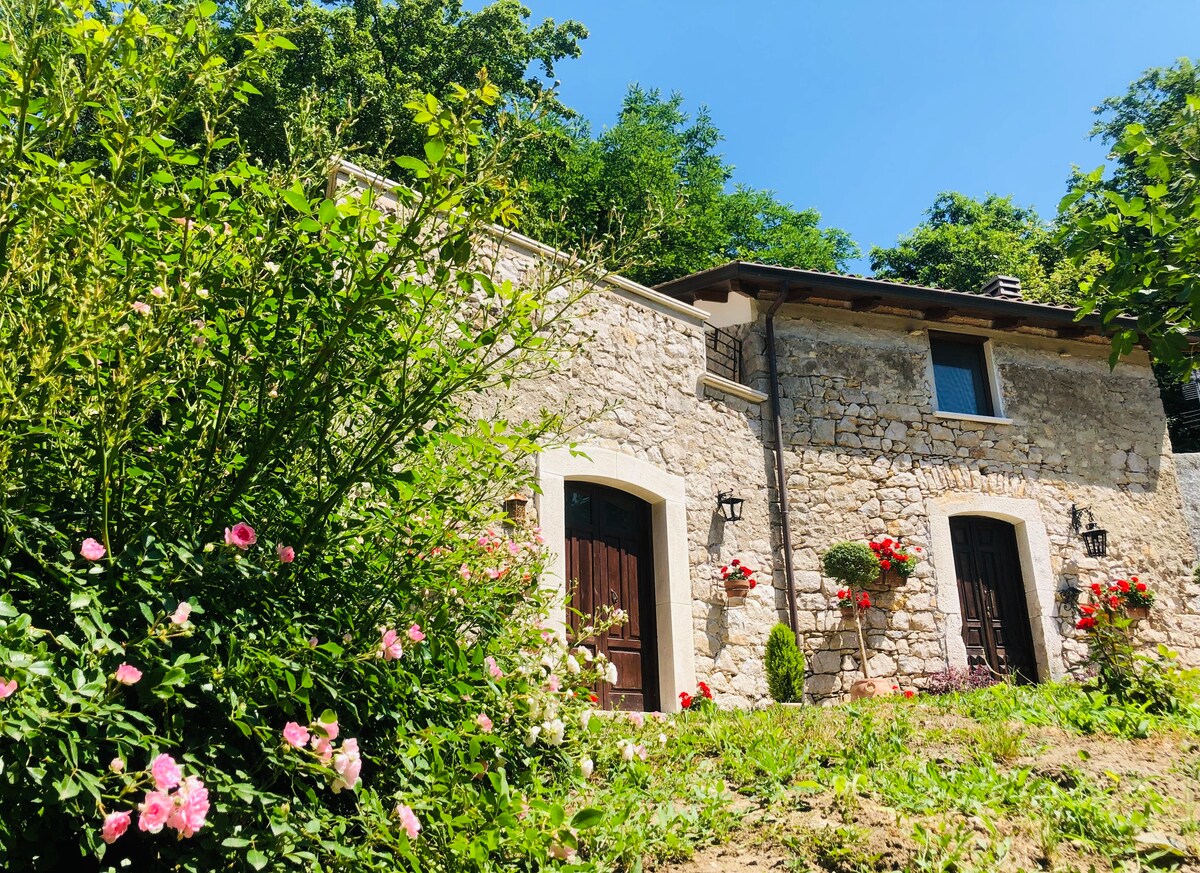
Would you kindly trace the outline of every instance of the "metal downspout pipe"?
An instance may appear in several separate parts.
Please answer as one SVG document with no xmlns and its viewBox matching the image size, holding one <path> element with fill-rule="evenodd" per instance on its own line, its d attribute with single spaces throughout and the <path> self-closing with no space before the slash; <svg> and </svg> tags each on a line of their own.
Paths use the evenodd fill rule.
<svg viewBox="0 0 1200 873">
<path fill-rule="evenodd" d="M 770 385 L 770 398 L 774 429 L 777 492 L 780 512 L 786 582 L 789 623 L 798 644 L 800 640 L 798 621 L 788 494 L 784 455 L 783 432 L 780 408 L 780 396 L 774 322 L 775 314 L 790 296 L 790 286 L 785 282 L 779 295 L 767 311 L 765 326 Z"/>
</svg>

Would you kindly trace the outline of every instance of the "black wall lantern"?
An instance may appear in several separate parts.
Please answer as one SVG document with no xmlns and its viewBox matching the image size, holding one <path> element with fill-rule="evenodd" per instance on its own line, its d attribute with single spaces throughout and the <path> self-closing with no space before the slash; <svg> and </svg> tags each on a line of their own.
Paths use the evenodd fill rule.
<svg viewBox="0 0 1200 873">
<path fill-rule="evenodd" d="M 1073 504 L 1070 511 L 1072 528 L 1084 541 L 1086 552 L 1089 557 L 1105 557 L 1107 553 L 1107 530 L 1098 527 L 1090 509 L 1086 507 L 1078 507 Z M 1083 524 L 1083 519 L 1086 515 L 1087 521 L 1086 525 Z"/>
<path fill-rule="evenodd" d="M 735 497 L 731 491 L 718 492 L 717 498 L 718 510 L 722 517 L 727 522 L 734 522 L 739 521 L 742 517 L 742 506 L 745 501 L 741 498 Z"/>
</svg>

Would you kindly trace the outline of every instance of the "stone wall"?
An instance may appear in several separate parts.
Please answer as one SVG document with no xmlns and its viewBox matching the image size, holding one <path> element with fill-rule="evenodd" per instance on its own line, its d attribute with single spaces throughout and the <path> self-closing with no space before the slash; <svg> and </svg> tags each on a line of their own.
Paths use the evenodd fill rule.
<svg viewBox="0 0 1200 873">
<path fill-rule="evenodd" d="M 860 674 L 854 630 L 832 606 L 836 584 L 819 574 L 819 555 L 832 542 L 887 534 L 924 549 L 928 558 L 905 584 L 878 591 L 867 619 L 872 674 L 897 676 L 900 685 L 920 685 L 923 676 L 943 668 L 952 654 L 948 613 L 954 611 L 952 554 L 936 554 L 931 516 L 932 501 L 986 495 L 1017 499 L 1044 526 L 1049 543 L 1049 568 L 1039 580 L 1047 627 L 1043 672 L 1057 676 L 1078 666 L 1084 651 L 1070 611 L 1054 602 L 1057 589 L 1136 574 L 1161 593 L 1159 604 L 1139 634 L 1146 643 L 1167 642 L 1196 664 L 1200 634 L 1200 590 L 1190 577 L 1194 551 L 1183 516 L 1159 398 L 1151 371 L 1144 361 L 1122 364 L 1110 373 L 1102 347 L 977 330 L 991 338 L 1006 422 L 938 415 L 934 409 L 927 336 L 901 318 L 789 305 L 777 320 L 786 457 L 802 629 L 810 655 L 810 692 L 819 697 L 838 695 Z M 1088 505 L 1108 533 L 1108 558 L 1088 559 L 1068 523 L 1071 504 Z M 757 346 L 748 353 L 754 384 L 766 388 L 761 324 L 756 326 Z"/>
<path fill-rule="evenodd" d="M 1175 463 L 1184 513 L 1186 518 L 1194 547 L 1200 551 L 1200 453 L 1177 453 L 1173 455 Z"/>
</svg>

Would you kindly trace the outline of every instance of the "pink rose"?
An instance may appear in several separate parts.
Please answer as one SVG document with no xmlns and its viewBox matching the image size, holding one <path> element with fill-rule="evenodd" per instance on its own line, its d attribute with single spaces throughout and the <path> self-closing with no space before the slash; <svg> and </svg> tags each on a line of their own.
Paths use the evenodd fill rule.
<svg viewBox="0 0 1200 873">
<path fill-rule="evenodd" d="M 143 675 L 142 671 L 126 663 L 122 663 L 117 669 L 114 676 L 117 682 L 127 685 L 132 685 L 140 681 Z"/>
<path fill-rule="evenodd" d="M 253 528 L 244 522 L 239 522 L 231 528 L 225 528 L 225 544 L 244 550 L 255 544 L 257 540 L 256 534 Z"/>
<path fill-rule="evenodd" d="M 123 835 L 128 828 L 131 818 L 129 811 L 109 813 L 105 818 L 101 830 L 101 837 L 105 843 L 110 845 Z"/>
<path fill-rule="evenodd" d="M 464 581 L 470 581 L 471 573 L 470 569 L 466 563 L 461 565 L 459 572 Z"/>
<path fill-rule="evenodd" d="M 101 559 L 105 556 L 106 552 L 105 546 L 95 539 L 90 537 L 83 539 L 80 550 L 80 555 L 87 560 L 92 561 L 97 561 Z"/>
<path fill-rule="evenodd" d="M 485 659 L 485 665 L 490 675 L 494 678 L 502 678 L 504 674 L 497 664 L 495 660 L 492 656 L 487 656 Z"/>
<path fill-rule="evenodd" d="M 166 791 L 179 785 L 182 779 L 182 771 L 173 758 L 166 754 L 160 754 L 153 759 L 149 768 L 157 789 L 161 791 Z"/>
<path fill-rule="evenodd" d="M 109 763 L 109 769 L 114 773 L 119 774 L 123 772 L 125 768 L 125 763 L 120 757 L 116 757 Z"/>
<path fill-rule="evenodd" d="M 177 625 L 182 625 L 188 622 L 193 607 L 186 601 L 179 603 L 171 618 L 171 623 Z"/>
<path fill-rule="evenodd" d="M 182 784 L 174 797 L 174 804 L 167 821 L 168 826 L 178 831 L 181 838 L 190 838 L 206 823 L 206 817 L 210 807 L 207 789 L 198 777 L 190 776 Z"/>
<path fill-rule="evenodd" d="M 338 738 L 340 730 L 336 716 L 332 721 L 328 722 L 319 719 L 311 725 L 317 733 L 330 740 L 334 740 Z"/>
<path fill-rule="evenodd" d="M 172 799 L 164 792 L 158 791 L 151 791 L 146 793 L 143 803 L 138 807 L 139 813 L 138 826 L 140 830 L 158 834 L 161 831 L 172 811 L 173 805 Z"/>
<path fill-rule="evenodd" d="M 414 643 L 418 643 L 426 639 L 426 635 L 423 633 L 419 624 L 413 624 L 408 631 L 408 638 Z"/>
<path fill-rule="evenodd" d="M 331 789 L 335 794 L 340 792 L 343 788 L 353 790 L 359 778 L 361 767 L 361 758 L 359 753 L 356 738 L 347 738 L 337 753 L 333 756 L 332 767 L 338 775 L 332 784 Z"/>
<path fill-rule="evenodd" d="M 309 741 L 311 736 L 308 730 L 304 727 L 294 722 L 288 722 L 282 732 L 283 738 L 288 744 L 295 748 L 303 748 Z"/>
<path fill-rule="evenodd" d="M 328 738 L 321 736 L 313 735 L 311 742 L 311 747 L 313 752 L 322 764 L 328 764 L 331 760 L 333 756 L 333 750 L 331 742 Z"/>
<path fill-rule="evenodd" d="M 139 314 L 143 316 L 147 316 L 151 313 L 151 309 L 150 305 L 142 301 L 137 301 L 132 304 L 132 309 Z"/>
<path fill-rule="evenodd" d="M 295 553 L 294 548 L 290 546 L 286 546 L 282 544 L 278 544 L 276 549 L 278 558 L 282 563 L 292 563 L 295 558 Z"/>
<path fill-rule="evenodd" d="M 481 713 L 476 716 L 475 722 L 483 732 L 492 732 L 493 728 L 493 722 L 485 713 Z"/>
<path fill-rule="evenodd" d="M 386 661 L 400 659 L 402 655 L 402 650 L 401 645 L 398 639 L 398 633 L 394 630 L 390 629 L 386 629 L 381 632 L 381 643 L 379 649 L 379 656 Z"/>
<path fill-rule="evenodd" d="M 0 680 L 0 699 L 5 699 L 12 696 L 18 688 L 18 684 L 16 680 L 7 680 L 9 681 Z"/>
<path fill-rule="evenodd" d="M 415 840 L 421 829 L 420 823 L 412 809 L 406 805 L 402 804 L 398 804 L 394 811 L 410 840 Z"/>
<path fill-rule="evenodd" d="M 546 684 L 546 688 L 551 692 L 558 692 L 561 686 L 559 678 L 555 675 L 551 674 L 548 678 Z"/>
</svg>

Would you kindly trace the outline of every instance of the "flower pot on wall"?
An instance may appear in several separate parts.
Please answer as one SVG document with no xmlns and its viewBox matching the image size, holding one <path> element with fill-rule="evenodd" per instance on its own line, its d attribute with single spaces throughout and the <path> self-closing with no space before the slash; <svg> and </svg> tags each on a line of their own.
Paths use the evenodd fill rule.
<svg viewBox="0 0 1200 873">
<path fill-rule="evenodd" d="M 725 579 L 724 586 L 726 595 L 729 600 L 736 600 L 741 601 L 747 596 L 750 590 L 750 585 L 748 581 L 743 579 Z"/>
<path fill-rule="evenodd" d="M 1126 614 L 1129 619 L 1135 621 L 1141 621 L 1149 619 L 1149 607 L 1143 606 L 1130 606 L 1126 608 Z"/>
<path fill-rule="evenodd" d="M 855 616 L 855 608 L 852 604 L 851 606 L 839 606 L 839 611 L 841 615 L 842 619 L 849 621 L 853 620 Z"/>
<path fill-rule="evenodd" d="M 851 685 L 850 694 L 851 701 L 869 698 L 893 695 L 897 692 L 894 680 L 881 678 L 858 679 Z"/>
</svg>

